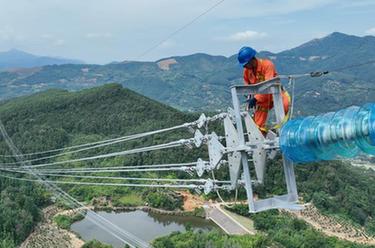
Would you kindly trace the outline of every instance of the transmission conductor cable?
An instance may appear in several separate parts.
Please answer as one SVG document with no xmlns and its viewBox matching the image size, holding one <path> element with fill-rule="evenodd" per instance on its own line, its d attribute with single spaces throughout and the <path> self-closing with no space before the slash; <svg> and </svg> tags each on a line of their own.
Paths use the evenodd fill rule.
<svg viewBox="0 0 375 248">
<path fill-rule="evenodd" d="M 64 161 L 60 161 L 35 165 L 25 166 L 25 168 L 35 168 L 44 167 L 52 165 L 59 165 L 69 163 L 70 163 L 93 160 L 118 156 L 122 156 L 151 151 L 158 150 L 166 149 L 170 148 L 179 147 L 192 142 L 192 140 L 190 140 L 182 139 L 182 140 L 170 142 L 170 143 L 163 144 L 146 147 L 138 148 L 135 149 L 112 153 L 99 155 L 95 156 L 69 160 Z M 8 164 L 0 164 L 0 166 L 3 166 Z"/>
<path fill-rule="evenodd" d="M 102 228 L 113 236 L 126 244 L 128 244 L 132 247 L 136 247 L 134 245 L 129 243 L 129 241 L 126 241 L 111 231 L 106 225 L 106 223 L 112 226 L 121 233 L 132 242 L 136 244 L 141 247 L 149 247 L 149 245 L 143 241 L 139 239 L 133 235 L 123 230 L 109 221 L 105 218 L 97 214 L 68 194 L 60 188 L 52 183 L 43 180 L 41 176 L 39 176 L 33 169 L 28 169 L 30 173 L 38 179 L 34 181 L 44 184 L 47 188 L 53 192 L 59 197 L 68 201 L 71 206 L 80 206 L 97 218 L 94 223 L 98 224 L 97 221 L 102 221 L 106 222 L 101 224 L 97 226 Z M 4 126 L 0 119 L 0 130 L 8 146 L 14 155 L 17 160 L 22 162 L 23 157 L 7 133 Z M 7 177 L 10 179 L 16 179 L 18 178 Z M 7 176 L 0 175 L 0 176 L 5 177 Z M 25 166 L 20 167 L 24 168 Z"/>
</svg>

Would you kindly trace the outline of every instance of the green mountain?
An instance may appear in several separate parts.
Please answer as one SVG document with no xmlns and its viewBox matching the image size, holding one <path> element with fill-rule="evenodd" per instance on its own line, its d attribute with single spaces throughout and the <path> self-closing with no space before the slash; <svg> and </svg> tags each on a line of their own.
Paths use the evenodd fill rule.
<svg viewBox="0 0 375 248">
<path fill-rule="evenodd" d="M 127 135 L 149 130 L 154 130 L 185 122 L 190 116 L 161 103 L 152 100 L 114 84 L 108 84 L 104 86 L 71 93 L 65 90 L 50 90 L 29 96 L 17 98 L 6 102 L 0 105 L 0 115 L 9 134 L 24 154 L 40 150 L 51 149 L 71 145 L 77 136 L 94 135 L 98 138 Z M 27 137 L 32 139 L 26 141 Z"/>
<path fill-rule="evenodd" d="M 8 133 L 18 148 L 24 153 L 39 151 L 96 141 L 108 138 L 165 128 L 191 121 L 197 117 L 193 115 L 188 115 L 123 88 L 119 85 L 108 84 L 99 88 L 95 88 L 73 93 L 63 90 L 50 90 L 30 96 L 22 97 L 0 104 L 0 116 Z M 41 220 L 40 209 L 50 203 L 49 196 L 39 185 L 12 180 L 0 177 L 0 247 L 10 248 L 24 240 L 33 229 L 37 222 Z M 130 194 L 143 203 L 142 196 L 146 199 L 152 196 L 157 197 L 159 206 L 167 208 L 175 201 L 162 192 L 154 192 L 146 189 L 135 192 L 131 188 L 69 186 L 63 188 L 82 201 L 88 201 L 97 196 L 111 196 L 113 203 L 122 204 L 123 198 Z M 88 166 L 99 166 L 129 164 L 144 164 L 193 161 L 196 159 L 189 150 L 175 149 L 172 155 L 169 150 L 130 156 L 85 163 Z M 165 135 L 156 135 L 124 144 L 119 144 L 74 155 L 61 157 L 56 159 L 66 159 L 124 150 L 128 148 L 141 147 L 153 144 L 164 143 L 170 140 L 175 140 L 190 134 L 186 130 Z M 0 155 L 11 154 L 2 138 L 0 144 Z M 0 157 L 0 163 L 15 161 L 8 158 Z M 21 176 L 2 171 L 0 176 Z M 170 175 L 175 177 L 179 173 Z M 133 204 L 126 201 L 125 204 Z"/>
<path fill-rule="evenodd" d="M 0 70 L 16 68 L 25 68 L 38 67 L 47 65 L 76 64 L 82 64 L 82 61 L 70 59 L 53 57 L 43 56 L 39 56 L 24 52 L 24 51 L 14 49 L 4 52 L 0 52 Z"/>
<path fill-rule="evenodd" d="M 26 153 L 85 143 L 135 133 L 173 126 L 196 119 L 197 115 L 184 113 L 135 93 L 116 84 L 108 85 L 76 92 L 69 92 L 65 90 L 51 90 L 7 101 L 0 104 L 0 116 L 9 134 L 21 151 Z M 370 233 L 375 233 L 375 197 L 375 174 L 340 162 L 330 162 L 297 167 L 296 171 L 300 194 L 306 202 L 312 201 L 322 212 L 340 217 L 365 228 Z M 2 247 L 13 247 L 26 238 L 40 218 L 40 208 L 49 204 L 49 195 L 37 185 L 8 179 L 0 178 L 0 190 L 1 194 L 0 207 L 0 239 L 7 243 Z M 125 205 L 140 204 L 146 201 L 154 206 L 166 208 L 180 204 L 164 191 L 139 190 L 123 187 L 64 186 L 63 188 L 81 201 L 90 202 L 95 196 L 110 196 L 114 204 L 121 206 Z M 314 230 L 303 222 L 291 220 L 286 221 L 284 217 L 271 216 L 283 232 L 279 233 L 273 227 L 262 228 L 278 242 L 294 244 L 286 247 L 301 247 L 302 244 L 319 243 L 326 245 L 321 247 L 363 247 L 363 246 L 339 242 L 335 239 L 329 239 L 319 232 Z M 58 167 L 79 166 L 104 166 L 185 162 L 195 161 L 199 156 L 207 160 L 207 154 L 203 151 L 176 148 L 172 151 L 168 150 L 77 164 L 60 166 Z M 131 148 L 163 143 L 185 137 L 192 137 L 186 130 L 146 138 L 127 143 L 85 152 L 75 155 L 70 154 L 56 159 L 68 159 L 125 150 Z M 269 167 L 266 187 L 257 187 L 257 193 L 263 196 L 283 192 L 281 161 L 276 160 Z M 230 238 L 222 235 L 223 239 L 217 240 L 218 244 L 229 242 L 246 244 L 265 241 L 266 237 Z M 215 237 L 219 234 L 202 234 L 195 237 L 193 233 L 187 233 L 183 239 L 195 239 L 210 243 L 209 239 Z M 186 173 L 169 173 L 161 175 L 171 178 L 187 178 Z M 3 140 L 0 140 L 0 155 L 10 153 Z M 224 168 L 217 172 L 216 177 L 226 179 L 228 170 Z M 156 176 L 160 174 L 138 174 L 134 176 Z M 239 195 L 240 199 L 245 199 L 246 195 L 240 190 Z M 10 159 L 0 158 L 0 162 L 11 162 Z M 179 239 L 172 235 L 173 242 Z M 216 198 L 214 192 L 209 198 Z M 1 175 L 10 175 L 3 171 Z M 129 200 L 136 198 L 135 203 Z M 120 174 L 125 177 L 130 174 Z"/>
<path fill-rule="evenodd" d="M 168 58 L 153 62 L 132 62 L 114 63 L 106 65 L 55 65 L 25 70 L 7 71 L 0 73 L 0 99 L 8 99 L 12 97 L 38 92 L 50 88 L 57 88 L 75 90 L 92 87 L 108 83 L 118 83 L 141 94 L 179 109 L 191 111 L 214 110 L 225 110 L 231 103 L 229 88 L 231 84 L 242 84 L 242 74 L 241 69 L 237 64 L 235 55 L 228 58 L 223 56 L 213 56 L 205 54 L 193 54 L 195 55 Z M 329 75 L 319 78 L 305 78 L 297 80 L 295 91 L 296 110 L 304 114 L 321 112 L 324 105 L 326 111 L 338 109 L 353 104 L 357 105 L 375 101 L 374 87 L 375 63 L 337 71 L 333 70 L 372 60 L 375 56 L 375 36 L 358 37 L 339 33 L 332 33 L 326 37 L 313 40 L 293 49 L 278 53 L 260 52 L 258 56 L 272 59 L 276 65 L 280 74 L 290 74 L 311 72 L 316 70 L 333 71 Z"/>
</svg>

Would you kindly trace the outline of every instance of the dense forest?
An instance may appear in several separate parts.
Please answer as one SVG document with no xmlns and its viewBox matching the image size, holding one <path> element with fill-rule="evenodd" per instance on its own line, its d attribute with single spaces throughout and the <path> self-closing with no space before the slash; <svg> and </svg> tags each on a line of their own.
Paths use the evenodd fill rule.
<svg viewBox="0 0 375 248">
<path fill-rule="evenodd" d="M 348 162 L 330 161 L 296 166 L 296 174 L 299 193 L 304 202 L 313 202 L 316 207 L 324 213 L 347 220 L 353 224 L 364 226 L 369 233 L 375 235 L 375 210 L 374 206 L 375 202 L 375 172 L 371 170 L 363 169 L 351 166 Z M 270 193 L 279 193 L 283 190 L 280 186 L 282 181 L 281 160 L 271 163 L 268 169 L 268 176 L 266 179 L 265 186 L 259 187 L 258 191 L 260 195 L 266 195 Z"/>
<path fill-rule="evenodd" d="M 302 247 L 307 248 L 329 248 L 333 247 L 340 248 L 369 248 L 369 246 L 339 240 L 336 238 L 326 236 L 307 224 L 303 221 L 287 215 L 281 214 L 274 210 L 264 212 L 252 215 L 248 215 L 248 210 L 246 205 L 237 205 L 232 211 L 252 218 L 254 222 L 255 228 L 261 232 L 256 235 L 232 236 L 227 235 L 213 231 L 208 233 L 188 231 L 184 233 L 176 232 L 164 237 L 156 239 L 153 244 L 155 248 L 186 248 L 227 247 L 252 248 L 273 247 L 298 248 Z"/>
<path fill-rule="evenodd" d="M 187 115 L 167 106 L 151 100 L 125 89 L 118 85 L 107 85 L 102 87 L 75 93 L 59 90 L 52 90 L 35 95 L 4 102 L 0 105 L 0 116 L 10 136 L 21 151 L 27 153 L 96 141 L 106 138 L 110 138 L 173 126 L 197 119 L 196 115 Z M 11 247 L 11 243 L 18 244 L 26 238 L 41 217 L 40 209 L 48 203 L 49 195 L 40 185 L 0 178 L 1 195 L 0 208 L 0 230 L 4 230 L 0 235 L 6 247 Z M 151 206 L 162 207 L 169 209 L 180 208 L 182 203 L 180 198 L 171 197 L 168 191 L 140 189 L 136 194 L 131 188 L 120 187 L 99 187 L 64 186 L 62 187 L 79 200 L 89 202 L 96 196 L 107 196 L 112 199 L 115 205 L 142 205 L 148 201 Z M 90 166 L 104 166 L 114 163 L 118 165 L 125 164 L 144 164 L 194 161 L 197 157 L 193 157 L 192 153 L 183 149 L 176 149 L 174 153 L 164 151 L 147 154 L 116 158 L 82 164 L 70 164 L 65 166 L 85 165 Z M 156 135 L 150 138 L 142 139 L 126 144 L 119 144 L 99 150 L 83 152 L 75 156 L 71 154 L 57 159 L 66 159 L 102 153 L 117 151 L 149 144 L 156 144 L 191 136 L 189 132 L 183 130 L 166 136 Z M 4 141 L 0 141 L 0 155 L 7 155 L 11 154 Z M 1 157 L 2 163 L 14 162 L 12 159 Z M 18 176 L 20 175 L 1 172 L 3 176 Z M 173 173 L 172 177 L 179 176 Z"/>
<path fill-rule="evenodd" d="M 42 218 L 40 209 L 48 204 L 50 195 L 37 185 L 30 187 L 29 183 L 20 182 L 6 179 L 0 179 L 0 190 L 1 194 L 0 203 L 0 225 L 1 229 L 0 234 L 0 248 L 9 248 L 14 247 L 25 239 L 33 229 L 33 228 Z"/>
<path fill-rule="evenodd" d="M 231 247 L 256 248 L 277 247 L 273 242 L 264 235 L 255 235 L 233 236 L 227 235 L 216 231 L 206 232 L 198 232 L 188 231 L 184 233 L 175 232 L 167 236 L 156 239 L 153 243 L 154 248 L 189 248 L 193 247 L 195 248 L 218 247 Z"/>
<path fill-rule="evenodd" d="M 95 88 L 72 93 L 61 90 L 51 90 L 31 96 L 23 97 L 9 101 L 0 104 L 0 116 L 10 136 L 21 151 L 27 153 L 63 147 L 173 126 L 198 119 L 198 115 L 183 113 L 165 105 L 158 103 L 115 84 Z M 369 233 L 375 234 L 375 175 L 373 171 L 356 168 L 342 162 L 325 162 L 298 166 L 296 171 L 299 190 L 304 202 L 312 202 L 323 212 L 348 221 L 356 225 L 364 226 Z M 36 184 L 1 178 L 0 224 L 2 247 L 12 247 L 24 240 L 41 218 L 40 208 L 49 204 L 50 195 Z M 275 221 L 275 225 L 288 231 L 278 233 L 270 226 L 257 225 L 259 229 L 265 232 L 268 236 L 261 235 L 238 238 L 215 233 L 194 233 L 190 231 L 183 234 L 174 233 L 167 238 L 158 239 L 155 243 L 156 248 L 168 243 L 170 248 L 181 239 L 188 243 L 198 239 L 203 246 L 206 241 L 213 245 L 232 244 L 245 244 L 250 246 L 282 244 L 286 247 L 297 247 L 298 243 L 307 245 L 313 242 L 324 245 L 335 244 L 339 247 L 362 247 L 328 238 L 310 228 L 303 223 L 297 222 L 273 212 L 266 215 L 270 222 Z M 78 199 L 87 203 L 100 196 L 106 196 L 117 206 L 142 205 L 147 202 L 152 206 L 168 209 L 181 209 L 182 200 L 170 191 L 144 189 L 135 191 L 126 187 L 106 187 L 64 186 L 63 188 Z M 204 150 L 181 148 L 177 148 L 172 151 L 161 151 L 94 161 L 60 165 L 59 168 L 83 166 L 94 167 L 116 165 L 130 165 L 181 162 L 194 162 L 199 156 L 207 160 L 207 155 Z M 193 136 L 186 129 L 171 133 L 160 135 L 80 153 L 65 155 L 56 159 L 62 160 L 100 154 L 167 142 Z M 256 187 L 257 193 L 262 197 L 272 194 L 279 194 L 284 192 L 281 160 L 276 160 L 269 163 L 265 186 Z M 172 178 L 185 178 L 191 177 L 184 172 L 160 174 Z M 0 145 L 0 154 L 11 154 L 5 143 L 2 139 Z M 226 178 L 226 171 L 224 167 L 216 175 L 220 178 Z M 14 162 L 12 159 L 1 157 L 2 162 Z M 2 176 L 18 176 L 20 175 L 1 172 Z M 158 176 L 154 173 L 144 173 L 140 176 Z M 297 229 L 301 229 L 294 236 L 290 235 Z M 240 197 L 244 197 L 244 192 L 240 191 Z M 218 241 L 207 241 L 215 237 Z M 212 194 L 207 197 L 213 198 L 217 196 Z M 284 242 L 290 242 L 291 246 L 287 246 Z M 229 199 L 231 195 L 222 194 Z M 257 219 L 262 220 L 262 214 Z M 67 220 L 61 220 L 65 225 Z"/>
</svg>

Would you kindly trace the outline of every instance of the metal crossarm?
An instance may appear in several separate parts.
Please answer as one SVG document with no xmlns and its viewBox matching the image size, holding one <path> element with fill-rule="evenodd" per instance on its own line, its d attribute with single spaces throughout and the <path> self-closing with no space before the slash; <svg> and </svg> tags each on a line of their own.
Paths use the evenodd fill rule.
<svg viewBox="0 0 375 248">
<path fill-rule="evenodd" d="M 298 197 L 295 177 L 293 163 L 285 158 L 283 158 L 283 166 L 288 194 L 280 196 L 274 196 L 270 198 L 259 200 L 254 200 L 253 182 L 249 166 L 249 156 L 251 156 L 254 165 L 258 183 L 262 183 L 266 169 L 266 162 L 267 152 L 278 148 L 278 140 L 275 133 L 264 137 L 248 113 L 241 113 L 241 109 L 239 95 L 258 94 L 272 94 L 277 122 L 280 127 L 285 117 L 285 113 L 282 98 L 282 88 L 279 77 L 269 80 L 258 84 L 243 86 L 232 86 L 231 90 L 233 105 L 233 119 L 235 123 L 237 134 L 233 133 L 233 126 L 229 123 L 229 119 L 225 119 L 226 121 L 224 125 L 226 132 L 227 145 L 234 149 L 237 145 L 238 151 L 228 155 L 228 159 L 231 178 L 231 185 L 235 186 L 239 180 L 240 167 L 236 158 L 240 153 L 240 164 L 242 165 L 243 177 L 247 194 L 249 209 L 250 212 L 257 212 L 275 208 L 300 209 L 303 207 L 297 204 Z M 244 131 L 243 122 L 245 123 L 246 129 L 246 134 Z M 245 134 L 248 138 L 248 142 L 245 141 Z"/>
</svg>

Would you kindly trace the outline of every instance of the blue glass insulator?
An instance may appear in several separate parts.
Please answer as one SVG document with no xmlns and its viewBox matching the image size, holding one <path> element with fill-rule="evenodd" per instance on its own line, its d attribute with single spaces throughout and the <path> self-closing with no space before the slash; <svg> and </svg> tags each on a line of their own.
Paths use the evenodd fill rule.
<svg viewBox="0 0 375 248">
<path fill-rule="evenodd" d="M 353 106 L 336 112 L 327 113 L 317 116 L 311 116 L 288 121 L 282 128 L 280 134 L 280 146 L 282 151 L 285 156 L 294 162 L 299 163 L 303 163 L 324 160 L 334 160 L 339 159 L 352 158 L 360 154 L 366 154 L 375 155 L 375 104 L 373 103 L 360 107 Z"/>
</svg>

